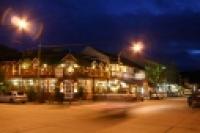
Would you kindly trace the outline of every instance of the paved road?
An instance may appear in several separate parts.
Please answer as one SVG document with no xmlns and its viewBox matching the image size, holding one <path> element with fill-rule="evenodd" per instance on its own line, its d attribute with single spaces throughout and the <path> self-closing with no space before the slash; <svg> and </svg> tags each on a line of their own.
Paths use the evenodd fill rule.
<svg viewBox="0 0 200 133">
<path fill-rule="evenodd" d="M 18 105 L 0 104 L 0 133 L 115 133 L 119 132 L 122 133 L 180 133 L 200 132 L 200 108 L 196 108 L 192 109 L 187 107 L 185 99 L 181 98 L 170 99 L 157 101 L 147 101 L 139 103 L 123 104 L 118 104 L 120 108 L 121 106 L 125 107 L 129 106 L 130 108 L 127 113 L 127 115 L 111 115 L 112 111 L 108 110 L 111 108 L 116 107 L 116 102 L 114 105 L 110 103 L 91 103 L 79 105 L 71 105 L 73 106 L 65 105 L 33 105 L 29 104 L 25 105 Z"/>
</svg>

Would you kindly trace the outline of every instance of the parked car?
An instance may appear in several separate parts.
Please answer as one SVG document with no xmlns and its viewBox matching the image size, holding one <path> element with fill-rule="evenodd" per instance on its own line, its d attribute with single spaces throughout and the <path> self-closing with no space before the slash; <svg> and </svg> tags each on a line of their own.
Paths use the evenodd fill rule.
<svg viewBox="0 0 200 133">
<path fill-rule="evenodd" d="M 23 103 L 27 102 L 27 96 L 24 92 L 12 91 L 8 91 L 10 92 L 2 93 L 0 95 L 0 102 L 4 102 L 17 103 Z"/>
<path fill-rule="evenodd" d="M 151 95 L 150 99 L 153 100 L 159 100 L 164 98 L 165 97 L 164 94 L 155 92 L 156 93 L 151 93 Z"/>
<path fill-rule="evenodd" d="M 190 89 L 184 89 L 183 94 L 186 96 L 190 96 L 192 94 L 192 90 Z"/>
<path fill-rule="evenodd" d="M 200 88 L 192 92 L 192 94 L 187 98 L 187 102 L 190 107 L 195 107 L 196 105 L 200 105 Z"/>
</svg>

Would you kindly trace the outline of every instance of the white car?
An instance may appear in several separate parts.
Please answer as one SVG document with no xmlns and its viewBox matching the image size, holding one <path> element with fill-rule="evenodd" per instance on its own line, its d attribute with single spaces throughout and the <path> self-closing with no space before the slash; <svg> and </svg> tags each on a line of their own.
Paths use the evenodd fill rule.
<svg viewBox="0 0 200 133">
<path fill-rule="evenodd" d="M 19 103 L 17 102 L 23 103 L 27 102 L 27 96 L 24 92 L 12 91 L 8 91 L 10 92 L 0 94 L 0 102 L 6 102 L 15 103 Z"/>
</svg>

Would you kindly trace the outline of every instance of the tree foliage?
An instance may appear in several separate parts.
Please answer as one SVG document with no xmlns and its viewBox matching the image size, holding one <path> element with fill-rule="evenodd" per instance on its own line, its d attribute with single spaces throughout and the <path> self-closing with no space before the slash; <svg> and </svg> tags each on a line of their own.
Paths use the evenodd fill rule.
<svg viewBox="0 0 200 133">
<path fill-rule="evenodd" d="M 27 91 L 28 101 L 32 102 L 35 101 L 36 101 L 37 97 L 37 94 L 33 87 L 30 87 Z"/>
<path fill-rule="evenodd" d="M 60 88 L 58 87 L 56 87 L 55 90 L 55 96 L 54 94 L 55 98 L 55 101 L 62 103 L 64 102 L 64 94 L 60 92 Z"/>
<path fill-rule="evenodd" d="M 165 70 L 163 65 L 152 63 L 153 64 L 149 64 L 145 66 L 146 77 L 148 81 L 151 85 L 155 87 L 157 84 L 163 82 L 165 78 L 164 74 L 164 70 Z"/>
</svg>

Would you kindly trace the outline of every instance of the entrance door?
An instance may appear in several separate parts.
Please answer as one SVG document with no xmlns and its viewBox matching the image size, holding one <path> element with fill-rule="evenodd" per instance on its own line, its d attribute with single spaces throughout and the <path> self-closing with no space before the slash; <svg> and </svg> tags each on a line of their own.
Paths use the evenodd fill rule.
<svg viewBox="0 0 200 133">
<path fill-rule="evenodd" d="M 74 95 L 74 85 L 72 80 L 65 80 L 64 83 L 64 91 L 65 99 L 72 99 Z"/>
</svg>

